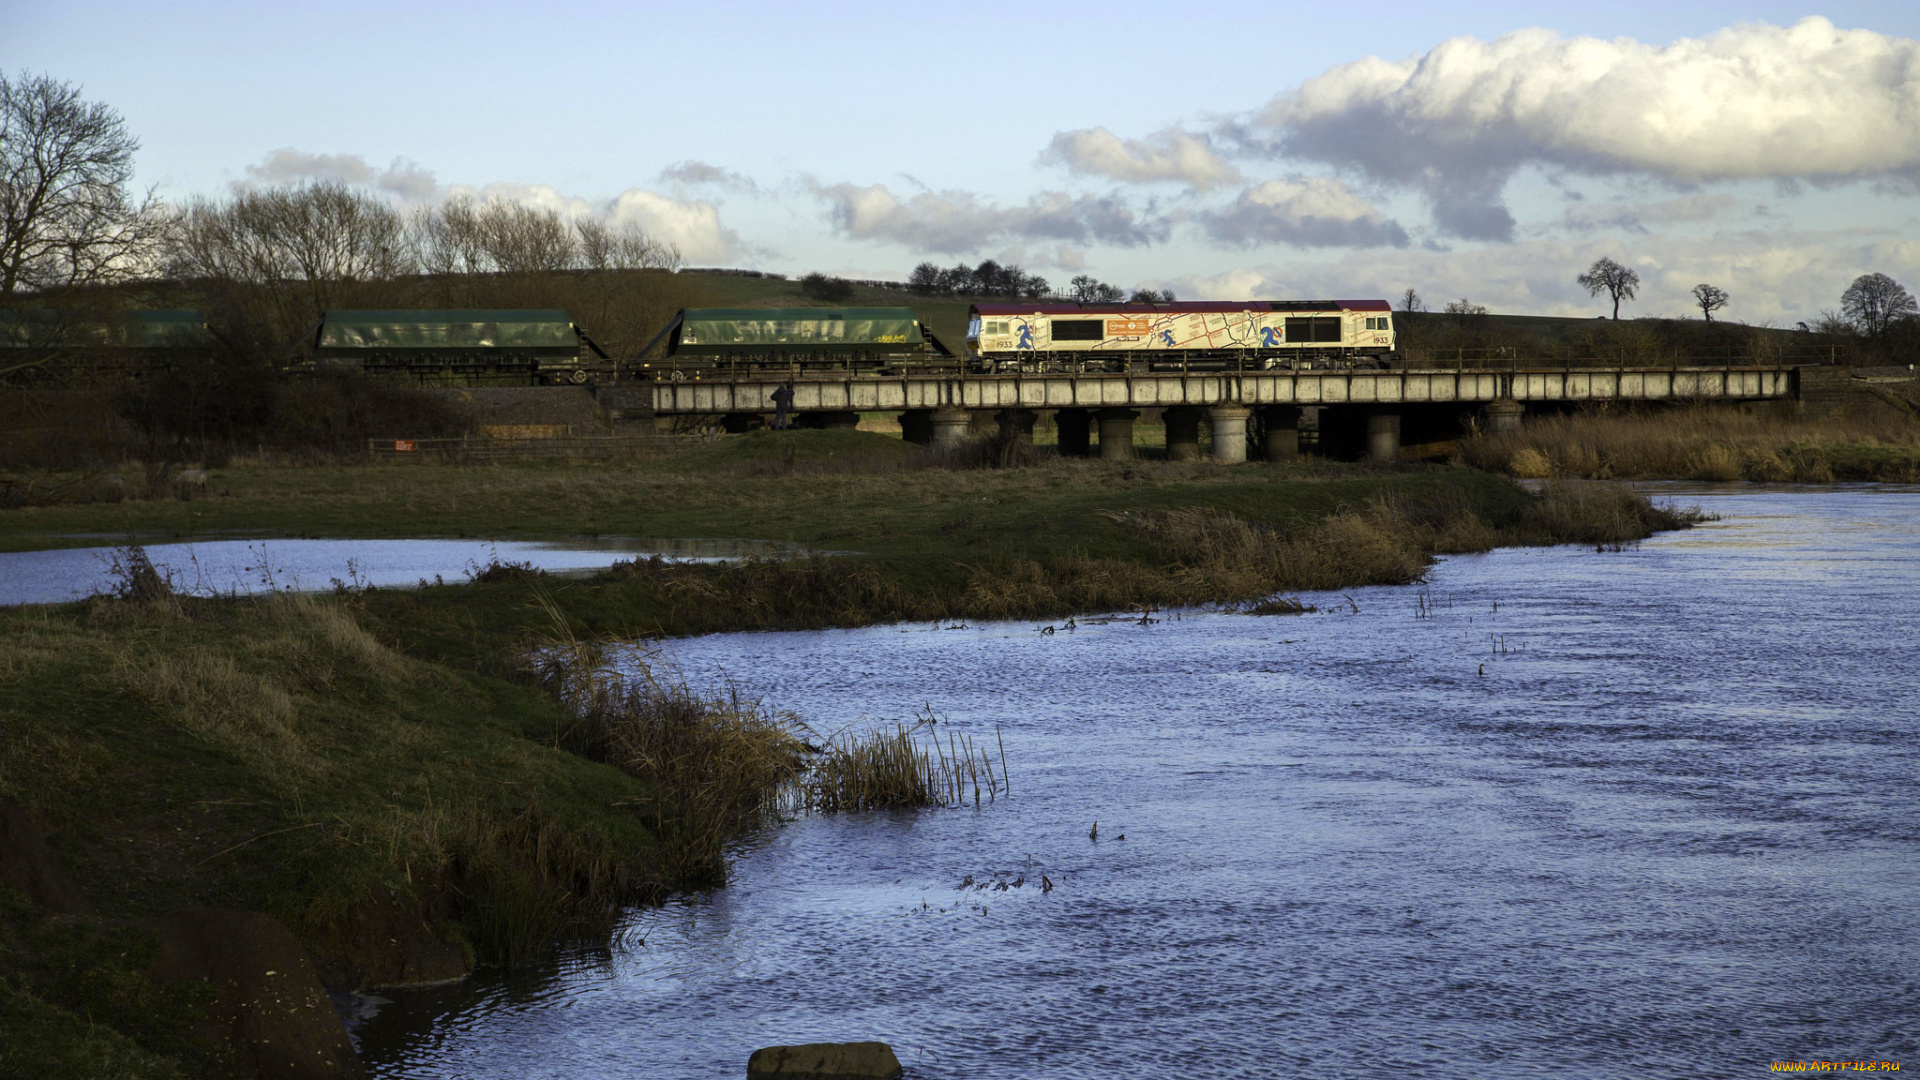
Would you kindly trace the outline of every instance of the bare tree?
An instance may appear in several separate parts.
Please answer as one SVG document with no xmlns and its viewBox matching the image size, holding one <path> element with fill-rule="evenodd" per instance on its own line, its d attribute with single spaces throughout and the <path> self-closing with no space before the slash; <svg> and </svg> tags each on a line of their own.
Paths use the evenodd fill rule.
<svg viewBox="0 0 1920 1080">
<path fill-rule="evenodd" d="M 251 304 L 250 297 L 263 297 L 271 312 L 254 318 L 277 336 L 292 334 L 327 310 L 355 297 L 365 283 L 389 281 L 415 271 L 404 218 L 384 200 L 335 180 L 302 185 L 242 191 L 223 202 L 195 198 L 183 208 L 169 245 L 168 266 L 174 276 L 201 281 L 213 292 L 230 291 L 238 304 Z"/>
<path fill-rule="evenodd" d="M 1577 276 L 1576 282 L 1595 296 L 1604 291 L 1610 295 L 1613 305 L 1613 320 L 1618 320 L 1619 305 L 1623 299 L 1635 299 L 1640 280 L 1636 272 L 1617 263 L 1609 257 L 1602 257 L 1593 264 L 1587 272 Z"/>
<path fill-rule="evenodd" d="M 150 192 L 137 197 L 129 191 L 138 144 L 117 112 L 104 104 L 82 101 L 78 88 L 47 77 L 23 75 L 12 81 L 0 75 L 0 295 L 46 292 L 123 280 L 148 272 L 168 221 Z"/>
<path fill-rule="evenodd" d="M 1403 312 L 1411 313 L 1425 310 L 1425 304 L 1419 295 L 1416 289 L 1410 287 L 1405 290 L 1401 298 L 1401 303 L 1400 307 Z"/>
<path fill-rule="evenodd" d="M 1901 285 L 1883 273 L 1874 272 L 1857 277 L 1842 295 L 1842 314 L 1858 332 L 1868 337 L 1881 337 L 1896 321 L 1920 315 L 1920 310 L 1911 294 Z"/>
<path fill-rule="evenodd" d="M 1128 294 L 1116 286 L 1101 282 L 1089 275 L 1078 275 L 1069 282 L 1070 298 L 1077 302 L 1086 303 L 1114 303 L 1122 301 Z"/>
<path fill-rule="evenodd" d="M 1483 305 L 1473 303 L 1465 297 L 1459 300 L 1450 302 L 1445 306 L 1445 313 L 1450 315 L 1467 316 L 1483 316 L 1488 314 L 1488 308 Z"/>
<path fill-rule="evenodd" d="M 1696 306 L 1700 307 L 1707 322 L 1713 322 L 1712 312 L 1725 306 L 1729 301 L 1729 295 L 1723 290 L 1710 284 L 1703 283 L 1696 286 L 1692 292 Z"/>
<path fill-rule="evenodd" d="M 595 219 L 579 219 L 574 222 L 583 266 L 590 270 L 677 270 L 683 261 L 678 246 L 657 241 L 638 225 L 630 222 L 619 226 L 608 225 Z"/>
<path fill-rule="evenodd" d="M 1128 299 L 1129 303 L 1171 303 L 1176 302 L 1175 293 L 1170 289 L 1155 290 L 1148 288 L 1141 288 L 1134 291 Z"/>
</svg>

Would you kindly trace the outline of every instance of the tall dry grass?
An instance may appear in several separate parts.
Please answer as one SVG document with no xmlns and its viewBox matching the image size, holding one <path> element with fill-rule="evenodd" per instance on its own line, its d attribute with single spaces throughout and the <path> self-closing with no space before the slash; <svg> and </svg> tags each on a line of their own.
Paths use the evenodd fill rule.
<svg viewBox="0 0 1920 1080">
<path fill-rule="evenodd" d="M 1910 482 L 1920 478 L 1920 424 L 1892 413 L 1821 420 L 1792 420 L 1720 407 L 1701 406 L 1663 411 L 1598 411 L 1532 419 L 1516 432 L 1478 434 L 1460 442 L 1460 458 L 1467 464 L 1526 478 L 1750 480 L 1768 482 L 1830 482 L 1838 480 L 1889 480 Z"/>
<path fill-rule="evenodd" d="M 992 745 L 949 729 L 943 743 L 933 711 L 928 707 L 914 724 L 863 732 L 843 731 L 828 739 L 792 791 L 792 807 L 808 812 L 831 813 L 964 805 L 970 796 L 975 806 L 1009 792 L 1004 744 L 997 729 Z M 993 751 L 999 751 L 997 768 Z"/>
<path fill-rule="evenodd" d="M 555 745 L 595 761 L 604 762 L 652 786 L 652 795 L 632 808 L 659 838 L 660 876 L 676 888 L 725 884 L 727 874 L 726 846 L 733 838 L 778 813 L 782 791 L 805 773 L 809 751 L 804 726 L 793 714 L 776 711 L 760 700 L 743 698 L 734 687 L 715 694 L 696 691 L 654 655 L 625 651 L 616 663 L 606 643 L 579 640 L 549 599 L 546 610 L 554 628 L 540 637 L 526 655 L 525 671 L 561 699 L 570 723 L 555 734 Z"/>
</svg>

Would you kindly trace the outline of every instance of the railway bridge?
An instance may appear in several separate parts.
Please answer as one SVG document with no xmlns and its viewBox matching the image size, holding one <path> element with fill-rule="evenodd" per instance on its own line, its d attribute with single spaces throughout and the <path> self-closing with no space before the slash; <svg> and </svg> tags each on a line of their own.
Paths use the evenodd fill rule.
<svg viewBox="0 0 1920 1080">
<path fill-rule="evenodd" d="M 678 378 L 657 375 L 611 388 L 622 412 L 660 417 L 709 416 L 747 423 L 773 411 L 772 392 L 791 382 L 796 420 L 811 426 L 854 426 L 861 412 L 898 412 L 907 439 L 939 446 L 965 440 L 977 413 L 994 415 L 1006 436 L 1029 439 L 1039 414 L 1051 411 L 1063 454 L 1089 454 L 1097 424 L 1099 456 L 1125 459 L 1133 455 L 1133 426 L 1143 409 L 1162 410 L 1170 459 L 1198 458 L 1200 424 L 1210 424 L 1214 457 L 1227 463 L 1246 460 L 1248 420 L 1258 412 L 1264 433 L 1262 448 L 1271 461 L 1297 456 L 1303 410 L 1314 409 L 1323 452 L 1391 461 L 1399 456 L 1402 442 L 1451 438 L 1470 417 L 1497 431 L 1515 428 L 1528 410 L 1604 401 L 1727 402 L 1795 401 L 1800 396 L 1801 372 L 1792 365 L 1633 367 L 1530 367 L 1514 364 L 1498 367 L 1398 368 L 1383 370 L 1151 371 L 1119 373 L 971 373 L 959 368 L 883 375 L 845 372 L 711 369 Z"/>
</svg>

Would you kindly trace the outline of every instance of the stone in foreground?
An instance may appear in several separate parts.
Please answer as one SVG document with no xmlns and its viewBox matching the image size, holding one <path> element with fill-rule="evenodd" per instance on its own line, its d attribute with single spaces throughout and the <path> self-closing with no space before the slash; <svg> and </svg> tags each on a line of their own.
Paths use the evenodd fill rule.
<svg viewBox="0 0 1920 1080">
<path fill-rule="evenodd" d="M 754 1052 L 748 1064 L 748 1080 L 900 1080 L 902 1067 L 890 1045 L 880 1042 L 850 1042 L 765 1047 Z"/>
</svg>

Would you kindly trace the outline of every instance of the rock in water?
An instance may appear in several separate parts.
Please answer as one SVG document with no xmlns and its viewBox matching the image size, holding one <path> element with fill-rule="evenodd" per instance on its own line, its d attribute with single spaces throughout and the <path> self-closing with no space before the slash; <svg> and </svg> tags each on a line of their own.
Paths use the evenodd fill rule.
<svg viewBox="0 0 1920 1080">
<path fill-rule="evenodd" d="M 753 1052 L 748 1065 L 748 1080 L 898 1080 L 902 1075 L 902 1067 L 890 1045 L 880 1042 L 850 1042 L 767 1047 Z"/>
</svg>

